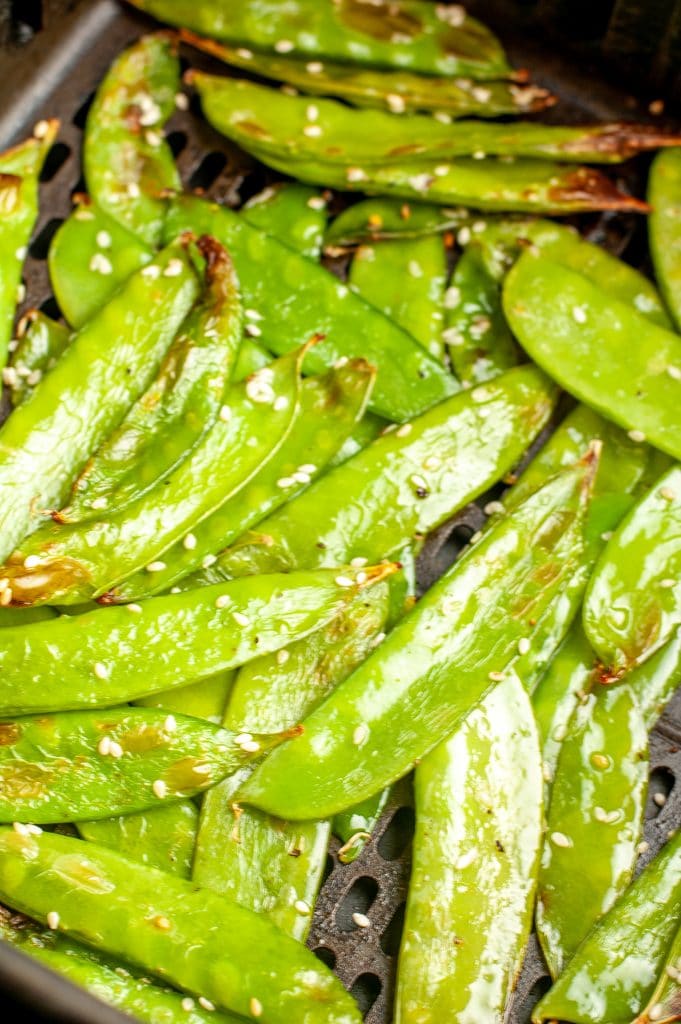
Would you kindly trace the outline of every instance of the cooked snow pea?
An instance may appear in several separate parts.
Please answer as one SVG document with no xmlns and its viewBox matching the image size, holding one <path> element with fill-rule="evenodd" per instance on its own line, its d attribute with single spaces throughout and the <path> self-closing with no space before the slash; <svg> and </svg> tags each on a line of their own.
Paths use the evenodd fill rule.
<svg viewBox="0 0 681 1024">
<path fill-rule="evenodd" d="M 185 320 L 167 352 L 154 382 L 132 407 L 123 421 L 91 458 L 74 484 L 66 508 L 59 511 L 58 521 L 68 523 L 101 516 L 101 509 L 120 509 L 142 495 L 176 467 L 199 442 L 217 419 L 241 344 L 243 320 L 238 284 L 231 259 L 225 249 L 207 235 L 197 241 L 197 248 L 205 261 L 205 281 L 200 298 Z"/>
<path fill-rule="evenodd" d="M 311 952 L 283 934 L 264 918 L 190 882 L 136 863 L 100 846 L 52 833 L 25 836 L 8 829 L 0 831 L 0 894 L 7 903 L 41 921 L 58 922 L 59 931 L 162 977 L 167 982 L 200 997 L 219 1008 L 262 1020 L 263 1024 L 287 1024 L 292 1020 L 305 1024 L 361 1024 L 361 1015 L 341 984 Z"/>
<path fill-rule="evenodd" d="M 630 882 L 636 861 L 648 781 L 647 732 L 639 703 L 629 687 L 607 688 L 600 686 L 577 705 L 559 754 L 551 794 L 539 881 L 537 905 L 537 932 L 552 978 L 558 977 L 594 924 L 607 912 Z"/>
<path fill-rule="evenodd" d="M 681 905 L 681 833 L 676 833 L 584 940 L 558 980 L 535 1008 L 531 1019 L 538 1024 L 544 1020 L 557 1020 L 580 1024 L 625 1024 L 639 1013 L 651 994 L 678 926 L 679 909 Z"/>
<path fill-rule="evenodd" d="M 59 122 L 55 120 L 39 122 L 34 131 L 34 137 L 0 154 L 0 250 L 2 254 L 2 271 L 0 275 L 0 369 L 6 364 L 9 343 L 11 339 L 16 306 L 19 299 L 22 269 L 28 245 L 38 211 L 38 180 L 43 163 L 59 129 Z"/>
<path fill-rule="evenodd" d="M 681 439 L 678 429 L 678 409 L 681 398 L 681 380 L 677 379 L 677 372 L 681 367 L 681 340 L 671 332 L 655 325 L 623 303 L 612 298 L 582 275 L 527 250 L 508 275 L 504 289 L 504 307 L 512 330 L 530 356 L 572 394 L 630 432 L 634 439 L 645 440 L 676 458 L 681 457 Z M 636 346 L 630 345 L 630 338 L 637 338 Z"/>
<path fill-rule="evenodd" d="M 190 878 L 198 821 L 198 809 L 192 799 L 184 799 L 177 802 L 142 812 L 113 818 L 109 817 L 91 821 L 79 821 L 77 827 L 82 838 L 115 850 L 123 856 L 142 863 L 186 878 Z"/>
<path fill-rule="evenodd" d="M 681 1019 L 681 936 L 680 928 L 670 947 L 663 970 L 660 973 L 658 982 L 646 1005 L 642 1011 L 636 1018 L 634 1024 L 670 1024 Z"/>
<path fill-rule="evenodd" d="M 118 221 L 93 204 L 81 201 L 68 218 L 62 223 L 51 242 L 48 254 L 50 281 L 61 312 L 72 327 L 77 330 L 92 317 L 130 275 L 148 263 L 153 255 L 153 250 Z"/>
<path fill-rule="evenodd" d="M 359 201 L 342 211 L 331 223 L 325 234 L 324 245 L 325 251 L 331 255 L 362 243 L 383 240 L 407 238 L 417 238 L 427 235 L 455 230 L 470 219 L 470 212 L 465 209 L 449 209 L 428 205 L 424 203 L 413 206 L 395 199 L 372 198 Z"/>
<path fill-rule="evenodd" d="M 351 284 L 368 302 L 377 307 L 412 335 L 435 358 L 442 362 L 444 354 L 442 339 L 444 293 L 446 273 L 446 252 L 441 238 L 436 235 L 408 241 L 387 241 L 374 245 L 364 245 L 357 249 L 350 267 L 349 278 Z"/>
<path fill-rule="evenodd" d="M 681 154 L 670 152 L 656 156 L 650 171 L 648 197 L 652 208 L 648 223 L 651 255 L 655 269 L 655 276 L 670 311 L 678 328 L 681 324 L 681 231 L 679 224 L 681 205 Z"/>
<path fill-rule="evenodd" d="M 153 574 L 166 568 L 159 556 L 176 541 L 185 540 L 195 525 L 221 505 L 247 483 L 283 443 L 294 420 L 299 400 L 300 384 L 299 369 L 304 347 L 263 369 L 242 384 L 234 385 L 224 396 L 225 403 L 211 429 L 173 470 L 122 508 L 100 514 L 100 518 L 69 524 L 58 523 L 43 528 L 25 542 L 4 568 L 14 604 L 25 605 L 45 603 L 58 597 L 60 604 L 68 605 L 101 596 L 105 604 L 117 599 L 111 589 L 138 569 Z M 262 437 L 265 414 L 268 433 Z"/>
<path fill-rule="evenodd" d="M 11 388 L 11 399 L 13 406 L 20 405 L 29 398 L 45 373 L 53 367 L 70 342 L 71 333 L 67 327 L 49 317 L 36 308 L 28 312 L 19 322 L 16 341 L 10 357 L 9 364 L 3 375 L 4 382 Z"/>
<path fill-rule="evenodd" d="M 162 708 L 168 711 L 190 715 L 218 724 L 222 722 L 226 702 L 235 678 L 235 670 L 217 673 L 196 683 L 167 691 L 162 691 L 146 697 L 139 698 L 136 702 L 139 706 Z"/>
<path fill-rule="evenodd" d="M 215 587 L 150 599 L 142 605 L 98 609 L 76 616 L 62 616 L 56 620 L 6 628 L 0 657 L 0 714 L 110 706 L 191 683 L 273 651 L 325 625 L 362 589 L 393 573 L 392 565 L 365 570 L 346 569 L 336 582 L 337 571 L 329 570 L 244 579 Z M 150 656 L 155 670 L 150 673 Z"/>
<path fill-rule="evenodd" d="M 249 46 L 264 52 L 287 53 L 369 67 L 407 69 L 428 74 L 465 75 L 481 79 L 507 78 L 510 70 L 500 43 L 486 27 L 467 15 L 462 8 L 405 0 L 367 4 L 359 0 L 346 0 L 341 4 L 320 4 L 315 0 L 294 0 L 285 6 L 275 0 L 254 0 L 235 6 L 227 0 L 198 4 L 189 0 L 133 0 L 134 5 L 164 21 L 199 32 L 224 42 Z"/>
<path fill-rule="evenodd" d="M 253 759 L 254 753 L 269 750 L 275 737 L 260 737 L 245 749 L 236 734 L 194 717 L 167 715 L 165 710 L 123 707 L 104 710 L 73 711 L 3 720 L 0 724 L 2 743 L 0 750 L 0 820 L 44 823 L 95 819 L 133 813 L 202 792 Z"/>
<path fill-rule="evenodd" d="M 419 764 L 415 776 L 416 834 L 397 978 L 395 1023 L 406 1024 L 472 1019 L 482 1022 L 500 1020 L 520 966 L 531 923 L 542 830 L 542 780 L 538 737 L 529 699 L 520 681 L 511 674 L 469 715 L 452 737 L 439 745 Z"/>
<path fill-rule="evenodd" d="M 100 208 L 148 245 L 154 247 L 160 243 L 167 206 L 166 192 L 179 191 L 181 184 L 172 151 L 163 136 L 163 126 L 173 112 L 180 83 L 180 68 L 175 41 L 170 33 L 161 32 L 141 38 L 115 60 L 100 85 L 88 114 L 84 137 L 83 160 L 87 190 Z"/>
<path fill-rule="evenodd" d="M 363 417 L 357 424 L 352 433 L 334 456 L 330 460 L 328 464 L 329 469 L 340 465 L 366 447 L 380 435 L 389 425 L 384 419 L 366 411 Z"/>
<path fill-rule="evenodd" d="M 270 755 L 266 765 L 256 770 L 240 792 L 243 800 L 269 812 L 296 819 L 330 815 L 370 795 L 401 776 L 451 732 L 507 669 L 520 638 L 532 633 L 532 624 L 560 593 L 583 549 L 582 531 L 598 454 L 594 448 L 576 465 L 555 478 L 492 529 L 437 582 L 376 650 L 305 722 L 303 734 Z M 475 651 L 470 645 L 470 630 L 475 622 Z"/>
<path fill-rule="evenodd" d="M 370 839 L 375 828 L 386 806 L 393 787 L 387 787 L 370 797 L 335 815 L 332 821 L 332 831 L 340 840 L 342 844 L 338 852 L 338 858 L 340 862 L 346 864 L 354 862 Z"/>
<path fill-rule="evenodd" d="M 216 563 L 193 577 L 193 584 L 294 566 L 336 565 L 365 557 L 369 562 L 396 555 L 409 543 L 420 540 L 453 513 L 488 488 L 510 468 L 548 420 L 556 393 L 543 375 L 528 365 L 509 372 L 495 381 L 450 398 L 412 422 L 384 433 L 373 443 L 311 486 L 306 492 L 248 532 L 221 555 Z"/>
<path fill-rule="evenodd" d="M 591 644 L 603 663 L 604 670 L 616 678 L 626 673 L 661 647 L 681 621 L 681 467 L 675 465 L 658 480 L 653 487 L 629 513 L 608 542 L 597 563 L 586 594 L 583 614 L 584 628 Z"/>
<path fill-rule="evenodd" d="M 371 406 L 389 419 L 402 420 L 417 414 L 454 392 L 455 386 L 450 375 L 406 333 L 369 305 L 325 269 L 250 225 L 236 212 L 193 197 L 182 197 L 173 201 L 166 224 L 166 235 L 172 236 L 187 229 L 214 235 L 230 252 L 235 262 L 245 308 L 256 311 L 262 317 L 257 323 L 269 348 L 278 353 L 287 351 L 315 335 L 324 336 L 308 355 L 305 366 L 306 372 L 317 372 L 345 357 L 362 357 L 377 368 L 378 373 Z"/>
<path fill-rule="evenodd" d="M 198 293 L 198 281 L 183 244 L 171 244 L 147 267 L 132 276 L 108 304 L 80 330 L 52 371 L 40 381 L 30 402 L 16 409 L 0 430 L 0 490 L 2 510 L 0 517 L 0 557 L 5 557 L 38 521 L 38 512 L 61 505 L 72 481 L 90 455 L 118 423 L 153 378 L 164 353 Z M 148 272 L 153 266 L 155 278 Z"/>
<path fill-rule="evenodd" d="M 327 200 L 318 190 L 296 183 L 280 183 L 256 195 L 243 206 L 240 213 L 248 223 L 277 239 L 303 255 L 316 260 L 320 257 L 327 220 Z"/>
</svg>

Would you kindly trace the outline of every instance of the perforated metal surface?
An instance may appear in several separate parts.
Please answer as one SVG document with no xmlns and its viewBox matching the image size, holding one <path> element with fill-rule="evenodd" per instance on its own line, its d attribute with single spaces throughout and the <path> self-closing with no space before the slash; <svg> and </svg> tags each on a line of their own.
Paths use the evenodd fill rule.
<svg viewBox="0 0 681 1024">
<path fill-rule="evenodd" d="M 61 0 L 59 19 L 52 20 L 28 47 L 0 52 L 0 149 L 28 133 L 35 120 L 54 115 L 62 120 L 61 133 L 44 171 L 40 216 L 26 262 L 26 308 L 38 305 L 54 316 L 59 314 L 51 298 L 45 259 L 51 237 L 71 208 L 71 195 L 83 189 L 79 157 L 84 121 L 93 92 L 106 67 L 121 49 L 153 24 L 111 0 Z M 332 841 L 326 876 L 313 921 L 310 945 L 355 995 L 370 1024 L 386 1024 L 390 1020 L 392 992 L 403 909 L 407 890 L 413 818 L 409 780 L 397 788 L 372 841 L 353 865 L 342 865 L 337 858 L 338 842 Z M 274 176 L 220 137 L 199 117 L 193 103 L 188 112 L 177 111 L 168 128 L 184 184 L 235 207 L 270 181 Z M 565 98 L 551 116 L 564 121 L 642 116 L 634 101 L 591 79 L 583 81 L 569 64 L 525 45 L 510 44 L 511 54 L 517 64 L 532 67 L 538 80 Z M 653 735 L 651 746 L 651 792 L 663 792 L 668 799 L 662 808 L 650 798 L 644 837 L 651 846 L 640 862 L 650 859 L 681 820 L 681 788 L 674 783 L 681 774 L 681 697 L 671 704 Z M 114 1011 L 94 1010 L 91 999 L 31 964 L 18 964 L 11 951 L 0 950 L 0 986 L 17 990 L 34 1009 L 27 1019 L 54 1019 L 81 1023 L 126 1020 Z M 418 563 L 419 586 L 424 590 L 444 571 L 470 536 L 485 522 L 481 508 L 473 504 L 434 534 Z M 639 263 L 636 253 L 643 252 L 643 224 L 634 218 L 608 215 L 581 219 L 580 224 L 595 240 Z M 549 982 L 533 939 L 508 1016 L 512 1024 L 526 1024 L 532 1006 Z M 351 919 L 355 910 L 366 914 L 372 923 L 369 929 L 356 928 Z M 192 65 L 213 66 L 209 60 L 192 52 Z M 623 174 L 640 191 L 639 170 Z"/>
</svg>

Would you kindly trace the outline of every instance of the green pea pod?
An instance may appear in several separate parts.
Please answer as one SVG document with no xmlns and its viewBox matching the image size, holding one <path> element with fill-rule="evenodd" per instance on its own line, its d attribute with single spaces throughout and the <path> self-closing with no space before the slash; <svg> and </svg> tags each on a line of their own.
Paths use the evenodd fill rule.
<svg viewBox="0 0 681 1024">
<path fill-rule="evenodd" d="M 413 206 L 395 199 L 372 198 L 363 200 L 348 207 L 335 217 L 326 232 L 324 242 L 325 251 L 331 255 L 360 244 L 383 240 L 417 238 L 432 234 L 449 232 L 458 229 L 470 219 L 470 212 L 464 209 L 445 209 L 423 203 Z"/>
<path fill-rule="evenodd" d="M 458 8 L 450 10 L 444 5 L 435 6 L 415 0 L 401 0 L 397 3 L 366 4 L 358 0 L 347 0 L 339 5 L 321 5 L 315 0 L 296 0 L 285 7 L 271 0 L 254 0 L 235 6 L 227 0 L 198 4 L 184 0 L 133 0 L 134 5 L 164 21 L 199 32 L 224 42 L 247 46 L 265 52 L 286 53 L 372 67 L 406 69 L 427 74 L 464 75 L 482 79 L 506 78 L 510 73 L 501 45 L 488 29 Z"/>
<path fill-rule="evenodd" d="M 337 570 L 252 578 L 209 588 L 151 599 L 142 605 L 99 609 L 76 616 L 62 616 L 56 620 L 6 628 L 0 653 L 0 711 L 3 715 L 114 705 L 191 683 L 273 651 L 325 625 L 365 586 L 369 586 L 395 571 L 391 565 L 361 570 L 347 569 L 337 578 Z M 154 651 L 154 672 L 150 673 L 150 651 Z M 30 659 L 31 671 L 26 673 L 26 659 Z"/>
<path fill-rule="evenodd" d="M 67 327 L 53 320 L 39 310 L 32 310 L 23 317 L 18 326 L 17 341 L 11 343 L 14 347 L 7 367 L 3 375 L 4 380 L 11 390 L 11 399 L 13 406 L 20 405 L 29 398 L 42 378 L 55 364 L 70 342 L 71 334 Z"/>
<path fill-rule="evenodd" d="M 100 208 L 148 245 L 154 247 L 160 243 L 167 206 L 166 192 L 180 190 L 181 183 L 172 152 L 162 133 L 163 126 L 175 108 L 175 100 L 180 84 L 180 67 L 176 52 L 176 44 L 171 34 L 162 32 L 141 38 L 115 60 L 99 87 L 88 115 L 84 137 L 83 160 L 87 190 Z"/>
<path fill-rule="evenodd" d="M 12 906 L 40 921 L 58 922 L 59 930 L 113 956 L 118 956 L 219 1007 L 249 1017 L 258 1016 L 264 1024 L 284 1024 L 293 1020 L 305 1024 L 360 1024 L 361 1015 L 339 981 L 310 952 L 260 916 L 190 882 L 128 860 L 110 850 L 53 833 L 26 836 L 4 829 L 0 834 L 0 895 Z"/>
<path fill-rule="evenodd" d="M 28 245 L 38 211 L 38 179 L 45 158 L 55 139 L 59 126 L 58 120 L 40 121 L 36 127 L 34 137 L 5 152 L 0 154 L 0 250 L 2 254 L 2 271 L 0 275 L 0 368 L 4 367 L 7 360 L 8 348 L 12 333 L 15 311 L 20 291 L 22 269 Z"/>
<path fill-rule="evenodd" d="M 389 425 L 385 420 L 367 411 L 355 427 L 352 433 L 333 457 L 329 460 L 328 467 L 330 469 L 342 464 L 362 450 L 378 437 Z"/>
<path fill-rule="evenodd" d="M 338 860 L 345 865 L 354 862 L 362 851 L 369 840 L 386 806 L 393 787 L 387 787 L 370 797 L 335 815 L 332 822 L 332 831 L 341 841 L 342 845 L 338 852 Z"/>
<path fill-rule="evenodd" d="M 542 781 L 538 739 L 529 699 L 520 681 L 512 675 L 489 694 L 449 739 L 434 749 L 417 768 L 415 778 L 416 831 L 406 914 L 399 959 L 395 1016 L 396 1024 L 464 1019 L 471 1013 L 478 1022 L 500 1020 L 520 965 L 531 922 L 542 829 Z"/>
<path fill-rule="evenodd" d="M 184 197 L 173 200 L 166 225 L 166 235 L 172 236 L 187 229 L 213 235 L 228 248 L 234 260 L 241 287 L 244 306 L 260 314 L 258 325 L 270 348 L 277 353 L 288 351 L 316 334 L 325 336 L 309 352 L 305 365 L 306 372 L 316 372 L 336 363 L 339 358 L 363 357 L 378 370 L 371 407 L 391 420 L 408 419 L 448 396 L 456 389 L 451 375 L 402 330 L 356 295 L 325 269 L 248 224 L 235 212 L 193 197 Z"/>
<path fill-rule="evenodd" d="M 105 604 L 117 599 L 109 591 L 139 568 L 152 575 L 165 569 L 165 563 L 158 558 L 172 543 L 186 537 L 194 526 L 242 488 L 285 441 L 298 409 L 300 386 L 299 367 L 305 349 L 282 358 L 241 384 L 234 385 L 225 396 L 224 410 L 198 443 L 168 476 L 125 506 L 95 520 L 48 526 L 29 538 L 4 569 L 14 604 L 27 605 L 55 600 L 67 605 L 102 596 Z M 269 434 L 254 445 L 251 440 L 261 434 L 265 409 Z"/>
<path fill-rule="evenodd" d="M 242 311 L 235 272 L 228 253 L 210 237 L 202 236 L 196 244 L 205 261 L 205 284 L 199 301 L 189 314 L 166 354 L 156 379 L 131 409 L 121 424 L 91 458 L 73 487 L 67 507 L 59 512 L 59 521 L 69 523 L 99 517 L 103 508 L 111 511 L 120 509 L 145 493 L 183 461 L 217 419 L 239 350 L 242 334 Z"/>
<path fill-rule="evenodd" d="M 285 82 L 306 94 L 337 97 L 356 106 L 387 109 L 394 113 L 422 110 L 434 111 L 441 124 L 460 117 L 477 117 L 486 118 L 540 111 L 554 104 L 555 99 L 548 90 L 535 86 L 502 81 L 491 81 L 482 85 L 470 78 L 424 75 L 401 70 L 397 71 L 365 69 L 326 60 L 311 62 L 275 54 L 263 54 L 239 47 L 224 45 L 185 30 L 180 33 L 183 41 L 231 65 L 267 78 Z"/>
<path fill-rule="evenodd" d="M 603 663 L 606 673 L 616 677 L 626 673 L 661 647 L 681 621 L 681 468 L 677 464 L 668 471 L 630 512 L 609 541 L 596 566 L 586 594 L 583 616 L 585 630 L 591 644 Z"/>
<path fill-rule="evenodd" d="M 670 1024 L 681 1019 L 681 977 L 679 973 L 681 965 L 681 928 L 671 945 L 664 968 L 661 972 L 656 986 L 646 1006 L 636 1018 L 633 1024 Z"/>
<path fill-rule="evenodd" d="M 59 228 L 51 241 L 48 256 L 48 264 L 51 284 L 62 314 L 74 329 L 79 329 L 106 303 L 125 280 L 149 262 L 153 255 L 152 249 L 116 219 L 92 204 L 81 202 Z"/>
<path fill-rule="evenodd" d="M 335 565 L 361 557 L 371 561 L 394 556 L 412 541 L 418 540 L 498 480 L 514 463 L 547 421 L 556 394 L 543 376 L 530 366 L 513 370 L 496 380 L 443 402 L 409 424 L 385 433 L 361 452 L 322 478 L 296 499 L 227 549 L 214 565 L 193 577 L 193 584 L 294 566 Z M 338 496 L 343 494 L 343 504 L 339 507 Z"/>
<path fill-rule="evenodd" d="M 679 907 L 681 903 L 681 833 L 676 833 L 584 940 L 560 977 L 535 1008 L 531 1019 L 537 1024 L 545 1020 L 557 1020 L 579 1024 L 625 1024 L 641 1011 L 651 994 L 678 926 Z"/>
<path fill-rule="evenodd" d="M 220 672 L 198 682 L 182 688 L 159 692 L 149 696 L 140 698 L 135 702 L 140 706 L 162 708 L 168 711 L 190 715 L 218 724 L 222 722 L 225 706 L 235 678 L 235 672 L 231 670 L 226 672 Z"/>
<path fill-rule="evenodd" d="M 480 539 L 422 599 L 370 657 L 305 721 L 303 735 L 272 754 L 264 767 L 255 771 L 242 790 L 243 800 L 269 812 L 296 819 L 330 815 L 370 795 L 405 774 L 413 764 L 450 733 L 507 669 L 519 639 L 532 633 L 532 624 L 559 594 L 583 552 L 582 530 L 597 461 L 596 448 L 575 466 L 554 479 Z M 470 624 L 475 621 L 475 652 L 470 645 Z"/>
<path fill-rule="evenodd" d="M 442 339 L 443 314 L 442 310 L 446 273 L 446 252 L 441 239 L 437 235 L 409 241 L 399 240 L 358 247 L 350 268 L 349 281 L 359 293 L 411 334 L 432 355 L 442 362 L 444 354 Z"/>
<path fill-rule="evenodd" d="M 198 810 L 194 802 L 188 799 L 142 812 L 111 818 L 78 822 L 78 832 L 83 839 L 116 850 L 121 855 L 159 869 L 186 878 L 190 878 L 198 821 Z"/>
<path fill-rule="evenodd" d="M 233 376 L 234 381 L 243 380 L 269 364 L 273 359 L 272 355 L 261 346 L 246 336 L 242 340 Z"/>
<path fill-rule="evenodd" d="M 265 190 L 248 201 L 240 211 L 242 216 L 250 225 L 272 236 L 308 258 L 317 260 L 321 253 L 323 239 L 327 221 L 327 200 L 318 190 L 295 183 L 283 183 Z"/>
<path fill-rule="evenodd" d="M 655 270 L 655 275 L 668 307 L 678 328 L 681 324 L 681 232 L 678 225 L 678 211 L 681 192 L 681 159 L 678 153 L 670 152 L 656 156 L 650 171 L 648 197 L 652 208 L 649 223 L 650 249 Z"/>
<path fill-rule="evenodd" d="M 681 343 L 675 334 L 651 323 L 628 306 L 611 298 L 581 275 L 527 251 L 509 273 L 504 290 L 504 306 L 512 329 L 530 356 L 571 393 L 632 433 L 635 439 L 645 440 L 678 459 L 681 452 L 677 422 L 678 401 L 681 397 L 681 384 L 674 373 L 681 364 Z M 637 344 L 633 350 L 625 341 L 636 336 Z"/>
<path fill-rule="evenodd" d="M 0 431 L 0 489 L 2 512 L 0 519 L 0 557 L 5 557 L 38 521 L 37 512 L 62 504 L 72 481 L 90 455 L 118 423 L 154 377 L 164 353 L 198 293 L 198 280 L 182 244 L 171 244 L 153 262 L 131 277 L 114 298 L 80 330 L 52 371 L 38 383 L 31 401 L 15 409 Z"/>
<path fill-rule="evenodd" d="M 34 608 L 22 608 L 0 607 L 0 628 L 4 628 L 9 626 L 24 625 L 47 620 L 57 617 L 59 613 L 54 609 L 47 606 L 42 606 Z"/>
</svg>

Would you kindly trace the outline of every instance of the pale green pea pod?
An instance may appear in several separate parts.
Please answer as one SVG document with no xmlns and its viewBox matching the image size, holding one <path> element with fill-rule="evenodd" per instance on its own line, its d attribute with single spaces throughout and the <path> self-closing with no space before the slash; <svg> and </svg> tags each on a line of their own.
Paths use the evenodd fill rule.
<svg viewBox="0 0 681 1024">
<path fill-rule="evenodd" d="M 123 816 L 77 822 L 78 832 L 83 839 L 113 849 L 122 855 L 146 865 L 186 878 L 190 878 L 199 814 L 197 806 L 190 798 L 165 806 Z"/>
<path fill-rule="evenodd" d="M 283 183 L 265 190 L 248 201 L 239 212 L 249 224 L 275 237 L 291 248 L 312 259 L 318 260 L 321 254 L 323 239 L 327 221 L 327 199 L 316 189 L 296 183 Z"/>
<path fill-rule="evenodd" d="M 49 318 L 39 310 L 31 310 L 19 322 L 16 341 L 11 343 L 14 347 L 3 379 L 11 390 L 11 399 L 13 406 L 20 405 L 29 398 L 44 375 L 51 370 L 70 342 L 71 332 L 62 324 Z"/>
</svg>

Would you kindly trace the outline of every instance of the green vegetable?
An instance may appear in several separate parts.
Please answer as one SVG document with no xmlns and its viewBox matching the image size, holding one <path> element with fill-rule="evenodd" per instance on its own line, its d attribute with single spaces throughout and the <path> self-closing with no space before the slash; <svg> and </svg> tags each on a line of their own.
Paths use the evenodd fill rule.
<svg viewBox="0 0 681 1024">
<path fill-rule="evenodd" d="M 252 226 L 274 237 L 303 255 L 315 260 L 320 257 L 327 218 L 327 200 L 318 190 L 295 183 L 284 183 L 265 190 L 248 201 L 240 211 L 243 218 Z"/>
<path fill-rule="evenodd" d="M 649 228 L 650 246 L 656 277 L 668 308 L 672 315 L 678 328 L 681 324 L 681 230 L 679 225 L 681 193 L 681 155 L 671 151 L 658 155 L 653 162 L 650 173 L 648 197 L 652 208 L 648 223 Z"/>
<path fill-rule="evenodd" d="M 325 251 L 330 253 L 363 243 L 383 240 L 413 238 L 455 230 L 471 217 L 466 209 L 450 210 L 428 205 L 424 203 L 413 206 L 395 199 L 372 198 L 359 201 L 343 210 L 330 224 L 324 239 Z"/>
<path fill-rule="evenodd" d="M 332 822 L 332 832 L 341 840 L 342 845 L 338 852 L 338 858 L 342 864 L 352 863 L 359 855 L 369 840 L 386 806 L 393 787 L 387 787 L 370 797 L 335 815 Z"/>
<path fill-rule="evenodd" d="M 8 367 L 3 376 L 11 391 L 11 399 L 13 406 L 20 405 L 29 398 L 42 378 L 55 364 L 70 342 L 71 333 L 67 327 L 53 320 L 40 311 L 35 309 L 30 311 L 20 320 L 17 331 L 17 340 L 11 354 Z"/>
<path fill-rule="evenodd" d="M 658 982 L 646 1006 L 633 1024 L 651 1024 L 655 1022 L 659 1024 L 669 1024 L 680 1019 L 681 1013 L 681 1001 L 679 969 L 681 961 L 681 928 L 671 945 L 664 968 L 660 974 Z"/>
<path fill-rule="evenodd" d="M 193 800 L 179 800 L 173 803 L 139 813 L 78 823 L 78 831 L 83 839 L 113 849 L 123 856 L 142 863 L 186 878 L 190 878 L 198 821 L 198 810 Z"/>
</svg>

